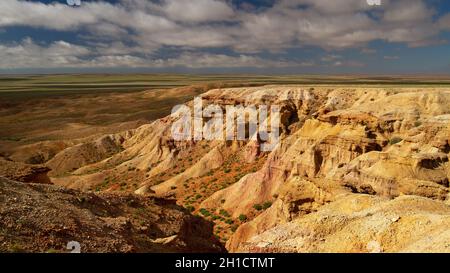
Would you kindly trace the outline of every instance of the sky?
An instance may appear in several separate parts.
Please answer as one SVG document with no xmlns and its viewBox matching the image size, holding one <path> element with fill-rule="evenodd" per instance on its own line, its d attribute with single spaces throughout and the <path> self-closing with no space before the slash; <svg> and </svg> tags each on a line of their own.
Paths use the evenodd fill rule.
<svg viewBox="0 0 450 273">
<path fill-rule="evenodd" d="M 138 72 L 185 73 L 244 73 L 291 74 L 450 74 L 450 0 L 381 0 L 381 5 L 369 5 L 367 0 L 152 0 L 81 0 L 81 6 L 69 6 L 67 0 L 0 0 L 0 74 L 29 73 Z"/>
</svg>

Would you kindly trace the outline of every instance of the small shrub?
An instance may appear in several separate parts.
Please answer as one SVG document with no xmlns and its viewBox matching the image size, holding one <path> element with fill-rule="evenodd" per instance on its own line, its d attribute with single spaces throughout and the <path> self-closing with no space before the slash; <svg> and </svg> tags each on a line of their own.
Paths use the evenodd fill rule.
<svg viewBox="0 0 450 273">
<path fill-rule="evenodd" d="M 262 205 L 258 204 L 256 204 L 252 207 L 256 210 L 259 211 L 263 209 Z"/>
<path fill-rule="evenodd" d="M 247 220 L 247 216 L 243 214 L 239 215 L 239 219 L 242 223 L 243 222 Z"/>
<path fill-rule="evenodd" d="M 391 139 L 390 139 L 389 143 L 390 145 L 394 145 L 402 141 L 403 141 L 403 139 L 399 137 L 395 137 Z"/>
<path fill-rule="evenodd" d="M 200 213 L 206 217 L 210 216 L 211 214 L 207 209 L 203 208 L 202 207 L 199 211 Z"/>
<path fill-rule="evenodd" d="M 219 211 L 219 214 L 225 217 L 230 217 L 230 215 L 226 210 L 222 209 Z"/>
<path fill-rule="evenodd" d="M 264 210 L 269 208 L 270 206 L 271 208 L 272 202 L 268 201 L 266 202 L 262 205 L 262 207 Z"/>
</svg>

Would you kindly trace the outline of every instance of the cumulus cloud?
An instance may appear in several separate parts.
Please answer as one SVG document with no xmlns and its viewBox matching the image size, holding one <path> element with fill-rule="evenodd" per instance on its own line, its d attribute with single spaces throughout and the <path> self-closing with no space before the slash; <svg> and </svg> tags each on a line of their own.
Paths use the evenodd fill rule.
<svg viewBox="0 0 450 273">
<path fill-rule="evenodd" d="M 231 7 L 224 2 L 215 0 L 192 0 L 188 1 L 184 0 L 166 0 L 163 6 L 163 11 L 167 14 L 169 18 L 175 21 L 194 22 L 222 21 L 229 20 L 234 16 L 234 12 Z"/>
<path fill-rule="evenodd" d="M 233 56 L 226 55 L 222 54 L 198 54 L 186 53 L 188 54 L 183 54 L 177 58 L 173 59 L 168 59 L 165 65 L 172 66 L 180 66 L 194 68 L 205 68 L 222 67 L 226 68 L 243 67 L 253 67 L 260 68 L 273 67 L 277 68 L 284 67 L 288 67 L 307 66 L 310 64 L 306 62 L 298 62 L 282 60 L 271 60 L 265 59 L 258 57 L 245 55 Z"/>
<path fill-rule="evenodd" d="M 4 69 L 21 68 L 63 67 L 74 64 L 78 64 L 83 56 L 87 56 L 91 53 L 89 49 L 83 46 L 75 45 L 62 41 L 57 41 L 50 44 L 51 45 L 44 46 L 37 44 L 29 38 L 25 38 L 20 44 L 0 45 L 0 68 Z"/>
<path fill-rule="evenodd" d="M 83 1 L 80 8 L 71 8 L 62 1 L 48 4 L 17 0 L 1 0 L 0 5 L 0 28 L 6 29 L 13 26 L 22 26 L 70 32 L 81 39 L 80 45 L 65 44 L 76 47 L 72 50 L 85 50 L 85 55 L 68 54 L 54 48 L 63 48 L 62 41 L 38 45 L 30 41 L 13 46 L 2 44 L 2 48 L 11 51 L 22 49 L 31 52 L 40 52 L 49 63 L 58 61 L 56 56 L 60 56 L 59 64 L 72 61 L 74 65 L 86 64 L 85 60 L 90 58 L 92 66 L 102 61 L 109 65 L 117 63 L 125 65 L 163 65 L 208 66 L 220 61 L 228 65 L 254 66 L 287 64 L 282 60 L 269 62 L 257 54 L 264 52 L 279 53 L 291 48 L 300 48 L 308 46 L 320 47 L 328 51 L 338 51 L 343 49 L 356 48 L 364 53 L 368 52 L 367 48 L 370 41 L 381 40 L 389 42 L 404 43 L 412 47 L 428 45 L 441 42 L 438 38 L 440 31 L 450 30 L 450 14 L 435 18 L 436 12 L 423 0 L 384 0 L 381 7 L 370 7 L 365 0 L 280 0 L 265 9 L 239 8 L 226 0 L 153 0 L 121 0 L 114 4 L 104 1 Z M 156 55 L 160 49 L 170 49 L 178 52 L 177 57 L 171 59 Z M 28 66 L 35 61 L 31 55 L 29 59 L 23 58 L 16 65 Z M 206 54 L 208 49 L 225 49 L 230 54 Z M 338 59 L 324 60 L 331 55 L 322 57 L 322 61 L 344 65 L 349 63 Z M 193 52 L 186 56 L 186 51 Z M 3 59 L 2 64 L 8 64 Z"/>
<path fill-rule="evenodd" d="M 25 38 L 21 43 L 6 45 L 0 45 L 0 69 L 29 68 L 112 68 L 116 67 L 145 68 L 181 67 L 194 68 L 213 68 L 217 67 L 222 68 L 253 67 L 260 68 L 273 67 L 277 68 L 286 67 L 300 67 L 313 65 L 309 62 L 264 59 L 260 57 L 248 55 L 233 55 L 187 52 L 183 52 L 176 57 L 166 58 L 158 58 L 151 55 L 131 54 L 132 52 L 137 53 L 138 50 L 130 48 L 122 44 L 115 45 L 107 51 L 100 43 L 94 47 L 90 48 L 61 41 L 57 41 L 47 45 L 40 45 L 29 38 Z"/>
</svg>

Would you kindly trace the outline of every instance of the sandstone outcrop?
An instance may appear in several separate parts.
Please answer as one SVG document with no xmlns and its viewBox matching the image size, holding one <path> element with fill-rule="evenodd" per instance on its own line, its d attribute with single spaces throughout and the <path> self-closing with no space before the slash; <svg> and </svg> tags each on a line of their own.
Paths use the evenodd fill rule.
<svg viewBox="0 0 450 273">
<path fill-rule="evenodd" d="M 344 196 L 314 212 L 290 222 L 278 225 L 240 244 L 234 251 L 241 252 L 344 252 L 348 253 L 387 252 L 450 252 L 450 233 L 448 228 L 450 224 L 450 207 L 440 202 L 426 198 L 414 196 L 403 196 L 390 200 L 385 198 L 368 195 L 353 194 Z"/>
<path fill-rule="evenodd" d="M 225 243 L 229 251 L 350 252 L 365 252 L 371 249 L 393 252 L 404 251 L 437 251 L 448 252 L 448 239 L 450 192 L 449 184 L 450 176 L 450 91 L 444 88 L 374 87 L 340 87 L 266 86 L 256 87 L 216 89 L 202 94 L 203 105 L 215 104 L 224 109 L 229 105 L 279 105 L 281 142 L 270 151 L 261 150 L 262 141 L 257 138 L 252 140 L 174 141 L 170 128 L 177 119 L 169 116 L 132 130 L 84 142 L 62 150 L 46 164 L 52 168 L 52 182 L 71 188 L 103 192 L 134 192 L 143 196 L 154 195 L 175 198 L 177 203 L 215 223 L 215 234 Z M 173 241 L 170 237 L 158 241 Z"/>
</svg>

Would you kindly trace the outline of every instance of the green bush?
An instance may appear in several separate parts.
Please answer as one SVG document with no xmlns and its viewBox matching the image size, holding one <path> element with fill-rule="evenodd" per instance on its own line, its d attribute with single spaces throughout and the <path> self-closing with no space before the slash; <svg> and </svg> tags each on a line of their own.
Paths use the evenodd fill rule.
<svg viewBox="0 0 450 273">
<path fill-rule="evenodd" d="M 247 220 L 247 216 L 243 214 L 239 215 L 239 219 L 242 223 L 243 222 Z"/>
<path fill-rule="evenodd" d="M 262 210 L 263 209 L 262 205 L 258 204 L 254 204 L 256 205 L 252 205 L 254 206 L 252 207 L 258 211 Z"/>
<path fill-rule="evenodd" d="M 395 137 L 391 139 L 390 139 L 389 143 L 390 145 L 394 145 L 402 141 L 403 141 L 403 139 L 399 137 Z"/>
<path fill-rule="evenodd" d="M 270 206 L 271 208 L 272 202 L 268 201 L 266 202 L 262 205 L 262 207 L 264 210 L 269 208 Z"/>
<path fill-rule="evenodd" d="M 225 217 L 230 217 L 230 215 L 226 210 L 222 209 L 219 211 L 219 214 Z"/>
<path fill-rule="evenodd" d="M 211 214 L 207 209 L 203 208 L 202 207 L 199 211 L 200 213 L 206 217 L 210 216 Z"/>
</svg>

